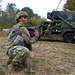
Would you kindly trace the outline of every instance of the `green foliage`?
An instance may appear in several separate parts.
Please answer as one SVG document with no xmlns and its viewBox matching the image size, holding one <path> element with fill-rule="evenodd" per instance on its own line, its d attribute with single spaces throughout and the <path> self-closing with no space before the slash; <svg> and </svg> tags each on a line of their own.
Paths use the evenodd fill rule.
<svg viewBox="0 0 75 75">
<path fill-rule="evenodd" d="M 16 4 L 14 3 L 8 3 L 6 9 L 7 12 L 10 13 L 12 12 L 12 15 L 14 13 L 17 8 L 16 9 Z"/>
<path fill-rule="evenodd" d="M 30 20 L 33 26 L 34 25 L 38 25 L 39 26 L 41 22 L 41 19 L 38 19 L 38 18 L 34 16 L 34 18 L 33 16 Z"/>
<path fill-rule="evenodd" d="M 75 0 L 67 0 L 66 3 L 65 5 L 64 3 L 64 8 L 70 10 L 75 10 Z"/>
<path fill-rule="evenodd" d="M 30 26 L 28 27 L 32 26 L 35 26 L 40 25 L 41 21 L 41 17 L 39 16 L 37 15 L 39 14 L 34 14 L 33 10 L 32 9 L 28 7 L 25 7 L 20 10 L 25 11 L 27 12 L 29 16 L 28 17 L 29 20 L 26 26 Z"/>
<path fill-rule="evenodd" d="M 28 7 L 25 7 L 20 10 L 22 11 L 26 11 L 28 13 L 29 17 L 30 18 L 34 16 L 33 10 Z"/>
<path fill-rule="evenodd" d="M 3 28 L 8 28 L 12 27 L 12 24 L 9 22 L 5 22 L 7 23 L 0 23 L 0 30 L 5 29 Z"/>
<path fill-rule="evenodd" d="M 18 10 L 15 3 L 8 3 L 5 10 L 0 12 L 3 14 L 0 16 L 0 30 L 2 30 L 4 28 L 9 28 L 16 23 L 15 17 L 16 15 L 20 10 L 19 9 Z M 36 26 L 40 25 L 40 24 L 42 20 L 42 19 L 38 14 L 34 14 L 33 10 L 32 9 L 28 7 L 25 7 L 21 9 L 22 11 L 26 11 L 28 13 L 29 17 L 28 18 L 28 22 L 26 26 L 30 26 L 28 27 L 32 26 Z"/>
</svg>

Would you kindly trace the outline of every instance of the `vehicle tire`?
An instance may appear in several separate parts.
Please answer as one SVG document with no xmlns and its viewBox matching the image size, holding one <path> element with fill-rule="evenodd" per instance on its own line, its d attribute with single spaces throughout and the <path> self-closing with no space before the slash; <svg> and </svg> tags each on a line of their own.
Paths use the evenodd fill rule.
<svg viewBox="0 0 75 75">
<path fill-rule="evenodd" d="M 68 43 L 72 43 L 74 39 L 74 34 L 72 33 L 66 33 L 64 36 L 64 41 Z"/>
</svg>

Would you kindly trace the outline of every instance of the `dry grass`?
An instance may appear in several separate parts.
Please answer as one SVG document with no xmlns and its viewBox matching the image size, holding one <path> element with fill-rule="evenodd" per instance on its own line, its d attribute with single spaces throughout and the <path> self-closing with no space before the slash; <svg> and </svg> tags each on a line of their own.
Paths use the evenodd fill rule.
<svg viewBox="0 0 75 75">
<path fill-rule="evenodd" d="M 35 44 L 33 44 L 33 51 L 31 53 L 31 57 L 33 64 L 33 69 L 35 69 L 36 73 L 35 75 L 75 75 L 75 44 L 61 42 L 57 42 L 49 41 L 50 42 L 46 41 L 39 41 Z M 5 42 L 4 38 L 0 38 L 0 42 L 2 42 L 2 44 L 0 44 L 0 61 L 1 59 L 0 66 L 2 67 L 2 71 L 5 72 L 7 71 L 7 64 L 6 66 L 7 56 L 5 55 L 6 51 L 5 48 L 6 40 Z M 0 75 L 2 75 L 1 73 Z"/>
</svg>

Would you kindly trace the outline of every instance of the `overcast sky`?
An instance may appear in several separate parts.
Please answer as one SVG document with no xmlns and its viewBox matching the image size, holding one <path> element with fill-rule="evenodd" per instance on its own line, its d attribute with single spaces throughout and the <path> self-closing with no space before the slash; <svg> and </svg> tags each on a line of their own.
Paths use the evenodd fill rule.
<svg viewBox="0 0 75 75">
<path fill-rule="evenodd" d="M 47 12 L 50 12 L 54 9 L 56 9 L 60 1 L 60 0 L 2 0 L 2 3 L 1 3 L 3 10 L 6 8 L 7 3 L 15 3 L 18 9 L 19 8 L 20 9 L 27 6 L 28 7 L 30 7 L 33 11 L 33 12 L 38 14 L 39 16 L 44 17 L 46 18 L 47 16 Z M 59 4 L 59 9 L 62 9 L 64 4 L 66 3 L 66 0 L 61 0 L 60 6 Z"/>
</svg>

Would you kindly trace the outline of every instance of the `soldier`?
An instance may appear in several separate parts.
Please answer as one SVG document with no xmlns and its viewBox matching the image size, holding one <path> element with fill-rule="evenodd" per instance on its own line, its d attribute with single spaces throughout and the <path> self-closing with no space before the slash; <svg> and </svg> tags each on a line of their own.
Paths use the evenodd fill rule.
<svg viewBox="0 0 75 75">
<path fill-rule="evenodd" d="M 32 66 L 30 56 L 30 52 L 28 47 L 31 47 L 31 44 L 36 43 L 37 40 L 39 35 L 37 34 L 39 33 L 33 33 L 36 35 L 32 38 L 30 38 L 30 36 L 29 32 L 26 28 L 25 26 L 27 22 L 28 18 L 28 14 L 26 12 L 22 11 L 20 11 L 16 16 L 16 18 L 17 24 L 13 26 L 15 27 L 13 29 L 11 28 L 8 33 L 9 35 L 7 37 L 8 43 L 9 41 L 8 45 L 7 54 L 9 57 L 7 64 L 8 64 L 8 69 L 12 71 L 11 72 L 15 71 L 16 70 L 15 66 L 20 66 L 21 65 L 23 67 L 27 68 L 28 72 L 32 72 Z M 14 30 L 15 29 L 17 30 Z"/>
</svg>

